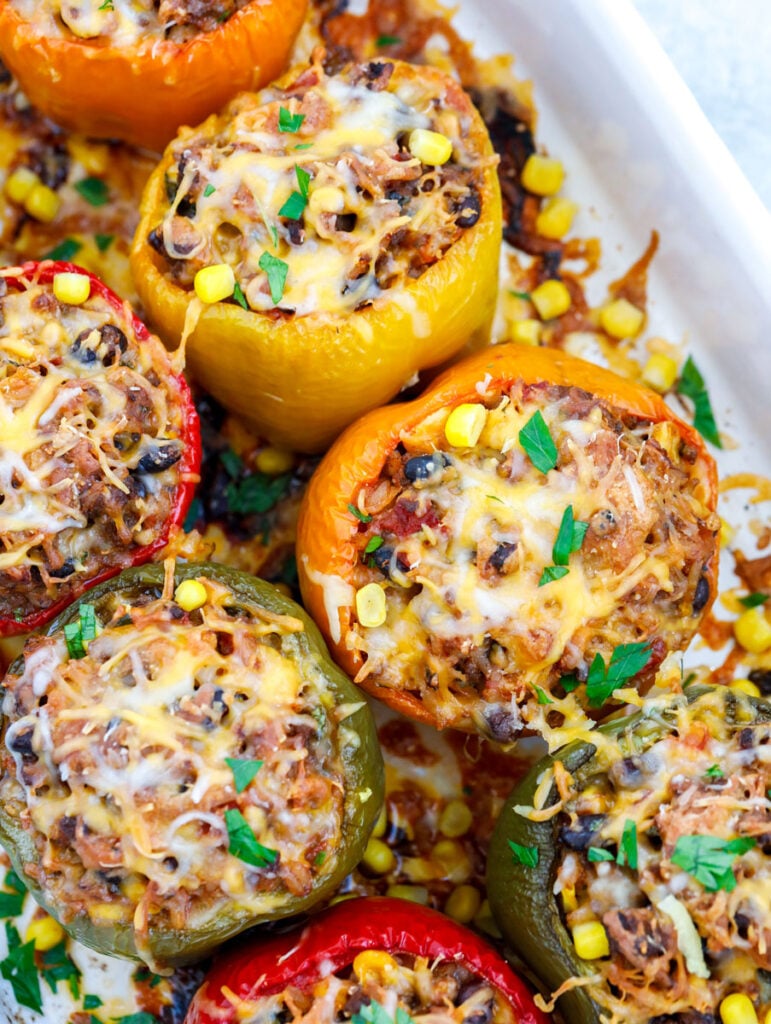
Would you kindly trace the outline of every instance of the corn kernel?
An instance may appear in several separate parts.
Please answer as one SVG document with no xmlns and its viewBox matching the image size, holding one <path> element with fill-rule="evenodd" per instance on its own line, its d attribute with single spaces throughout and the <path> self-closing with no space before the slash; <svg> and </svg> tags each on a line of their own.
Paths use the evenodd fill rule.
<svg viewBox="0 0 771 1024">
<path fill-rule="evenodd" d="M 127 916 L 122 903 L 92 903 L 88 905 L 87 912 L 92 920 L 100 922 L 116 922 L 121 921 Z"/>
<path fill-rule="evenodd" d="M 439 830 L 443 835 L 449 838 L 457 838 L 467 833 L 471 826 L 473 819 L 471 810 L 463 801 L 453 800 L 448 803 L 441 813 L 438 824 Z"/>
<path fill-rule="evenodd" d="M 481 905 L 481 897 L 479 891 L 473 886 L 464 884 L 457 887 L 452 891 L 445 904 L 444 911 L 448 916 L 463 924 L 467 924 L 471 922 L 478 912 Z"/>
<path fill-rule="evenodd" d="M 759 654 L 771 648 L 771 625 L 765 615 L 763 606 L 758 606 L 742 613 L 734 623 L 734 635 L 739 644 L 750 653 Z"/>
<path fill-rule="evenodd" d="M 362 858 L 362 864 L 376 874 L 383 875 L 387 874 L 395 867 L 396 861 L 395 855 L 388 845 L 380 839 L 372 838 L 368 842 Z"/>
<path fill-rule="evenodd" d="M 557 160 L 536 154 L 532 154 L 526 161 L 521 174 L 521 182 L 524 188 L 530 192 L 542 196 L 551 196 L 558 192 L 563 183 L 565 174 L 563 164 Z"/>
<path fill-rule="evenodd" d="M 662 353 L 656 353 L 650 357 L 642 371 L 642 379 L 644 383 L 662 393 L 668 392 L 674 385 L 678 375 L 678 365 L 676 360 Z"/>
<path fill-rule="evenodd" d="M 751 999 L 745 993 L 732 993 L 723 999 L 719 1006 L 720 1016 L 723 1024 L 758 1024 L 758 1017 Z"/>
<path fill-rule="evenodd" d="M 563 315 L 570 307 L 572 303 L 570 293 L 562 281 L 552 279 L 544 282 L 531 292 L 531 299 L 538 313 L 542 320 L 549 320 Z"/>
<path fill-rule="evenodd" d="M 194 280 L 194 287 L 196 294 L 201 301 L 208 304 L 212 304 L 233 296 L 235 285 L 235 277 L 232 267 L 228 264 L 217 264 L 200 269 L 196 274 Z"/>
<path fill-rule="evenodd" d="M 644 312 L 625 299 L 621 298 L 611 302 L 600 310 L 599 318 L 602 328 L 611 336 L 618 339 L 635 337 L 639 332 L 644 322 Z"/>
<path fill-rule="evenodd" d="M 497 939 L 502 939 L 502 935 L 494 919 L 490 908 L 489 901 L 485 899 L 474 917 L 473 922 L 477 929 Z"/>
<path fill-rule="evenodd" d="M 25 942 L 34 941 L 35 949 L 41 952 L 49 951 L 65 938 L 65 932 L 59 923 L 50 916 L 35 918 L 30 922 L 25 934 Z"/>
<path fill-rule="evenodd" d="M 388 896 L 407 900 L 424 905 L 428 905 L 429 899 L 429 894 L 428 889 L 422 886 L 413 886 L 401 884 L 397 884 L 388 886 L 387 893 Z"/>
<path fill-rule="evenodd" d="M 771 1024 L 771 1010 L 769 1010 L 766 1014 L 764 1018 L 764 1024 Z"/>
<path fill-rule="evenodd" d="M 566 885 L 561 889 L 560 896 L 561 896 L 563 909 L 566 914 L 575 911 L 577 908 L 577 902 L 575 890 L 573 886 Z"/>
<path fill-rule="evenodd" d="M 360 625 L 370 628 L 375 628 L 384 624 L 387 617 L 387 608 L 385 591 L 378 583 L 369 583 L 356 592 L 356 612 Z"/>
<path fill-rule="evenodd" d="M 452 410 L 445 424 L 445 436 L 448 442 L 455 447 L 471 447 L 476 444 L 482 432 L 487 418 L 488 412 L 484 405 L 476 403 L 463 403 Z"/>
<path fill-rule="evenodd" d="M 512 323 L 509 333 L 512 341 L 533 346 L 537 346 L 540 340 L 542 328 L 542 323 L 536 319 L 528 318 L 530 319 L 519 320 Z"/>
<path fill-rule="evenodd" d="M 555 240 L 563 238 L 571 228 L 574 217 L 578 209 L 577 205 L 569 200 L 557 196 L 548 200 L 539 212 L 536 219 L 536 230 L 538 234 L 544 237 Z"/>
<path fill-rule="evenodd" d="M 725 547 L 729 546 L 733 539 L 735 534 L 735 530 L 725 519 L 721 517 L 720 524 L 719 538 L 721 546 Z"/>
<path fill-rule="evenodd" d="M 577 954 L 582 960 L 593 960 L 609 956 L 610 951 L 607 933 L 601 922 L 597 921 L 589 921 L 578 924 L 572 928 L 573 943 Z"/>
<path fill-rule="evenodd" d="M 57 215 L 61 204 L 61 200 L 55 191 L 40 182 L 34 186 L 25 197 L 23 205 L 26 212 L 35 219 L 44 223 L 52 222 Z"/>
<path fill-rule="evenodd" d="M 419 160 L 424 164 L 432 166 L 439 166 L 445 164 L 451 157 L 453 148 L 451 140 L 440 133 L 423 129 L 416 129 L 411 132 L 408 143 L 408 147 L 413 157 Z"/>
<path fill-rule="evenodd" d="M 363 980 L 370 974 L 383 979 L 398 969 L 398 963 L 391 955 L 384 951 L 376 950 L 365 950 L 355 957 L 352 966 L 354 972 L 358 979 Z"/>
<path fill-rule="evenodd" d="M 21 166 L 14 170 L 8 178 L 5 183 L 4 189 L 7 196 L 14 202 L 19 204 L 23 203 L 33 188 L 41 182 L 38 175 L 28 167 Z"/>
<path fill-rule="evenodd" d="M 277 476 L 288 472 L 294 467 L 294 457 L 292 453 L 281 449 L 271 447 L 267 447 L 259 451 L 255 459 L 256 468 L 261 472 L 271 476 Z"/>
<path fill-rule="evenodd" d="M 83 274 L 71 272 L 66 272 L 53 275 L 53 291 L 56 298 L 61 302 L 72 305 L 81 305 L 89 298 L 91 287 L 91 280 Z"/>
<path fill-rule="evenodd" d="M 329 213 L 338 214 L 344 211 L 346 204 L 346 195 L 341 189 L 330 186 L 321 186 L 311 191 L 309 198 L 309 209 L 314 214 Z"/>
<path fill-rule="evenodd" d="M 122 885 L 121 890 L 126 898 L 135 903 L 139 903 L 146 890 L 146 885 L 137 879 L 126 880 Z"/>
<path fill-rule="evenodd" d="M 749 679 L 741 679 L 734 681 L 731 685 L 731 689 L 745 694 L 748 696 L 758 698 L 762 697 L 762 695 L 759 687 Z"/>
<path fill-rule="evenodd" d="M 70 136 L 66 142 L 73 161 L 80 163 L 87 174 L 99 176 L 104 174 L 108 171 L 111 157 L 109 145 L 102 143 L 96 143 L 77 136 Z"/>
<path fill-rule="evenodd" d="M 200 581 L 189 579 L 181 582 L 177 587 L 175 591 L 174 599 L 177 605 L 187 612 L 191 612 L 200 608 L 206 604 L 208 598 L 208 594 L 206 588 Z"/>
<path fill-rule="evenodd" d="M 388 822 L 386 809 L 383 805 L 379 814 L 372 832 L 372 836 L 376 838 L 382 838 L 387 829 Z"/>
</svg>

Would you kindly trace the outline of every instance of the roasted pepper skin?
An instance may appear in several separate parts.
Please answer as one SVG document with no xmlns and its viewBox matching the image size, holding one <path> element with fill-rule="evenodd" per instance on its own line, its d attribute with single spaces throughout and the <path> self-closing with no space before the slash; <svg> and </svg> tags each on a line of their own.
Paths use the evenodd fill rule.
<svg viewBox="0 0 771 1024">
<path fill-rule="evenodd" d="M 306 990 L 328 973 L 350 966 L 357 954 L 364 950 L 376 950 L 459 962 L 497 988 L 510 1003 L 516 1024 L 546 1024 L 547 1019 L 535 1006 L 529 991 L 496 950 L 478 935 L 438 912 L 406 901 L 381 896 L 346 901 L 313 918 L 303 931 L 279 935 L 235 951 L 225 951 L 216 962 L 189 1009 L 185 1024 L 235 1024 L 240 1018 L 238 1000 L 249 1001 L 280 992 L 289 985 Z M 230 999 L 223 993 L 223 985 L 227 988 Z"/>
<path fill-rule="evenodd" d="M 182 526 L 193 498 L 201 462 L 202 451 L 199 420 L 188 384 L 182 374 L 175 374 L 170 377 L 174 381 L 182 405 L 184 453 L 179 463 L 180 479 L 170 516 L 164 530 L 152 544 L 137 549 L 131 557 L 131 565 L 139 565 L 150 560 L 166 546 L 174 529 Z M 92 273 L 69 262 L 53 261 L 31 262 L 3 271 L 0 276 L 9 288 L 22 289 L 21 280 L 33 278 L 41 284 L 50 284 L 57 273 L 74 272 L 89 277 L 91 284 L 91 294 L 97 293 L 121 318 L 125 316 L 127 304 Z M 12 636 L 39 629 L 61 612 L 73 599 L 69 596 L 21 620 L 0 617 L 0 637 Z M 76 597 L 105 580 L 115 576 L 122 570 L 117 566 L 81 583 Z M 151 335 L 146 326 L 132 312 L 131 319 L 133 330 L 140 341 L 148 339 Z"/>
<path fill-rule="evenodd" d="M 213 31 L 200 34 L 184 43 L 155 39 L 127 48 L 70 38 L 45 37 L 20 16 L 9 1 L 0 5 L 0 56 L 35 107 L 65 128 L 95 137 L 118 139 L 159 152 L 182 124 L 197 123 L 241 90 L 259 88 L 281 73 L 307 10 L 307 0 L 253 0 Z"/>
<path fill-rule="evenodd" d="M 508 797 L 491 841 L 487 865 L 487 888 L 491 909 L 517 964 L 524 963 L 529 976 L 548 998 L 569 978 L 592 975 L 591 965 L 577 956 L 570 935 L 564 925 L 557 898 L 553 893 L 558 857 L 558 816 L 543 822 L 534 822 L 516 812 L 516 806 L 532 806 L 535 792 L 546 771 L 559 761 L 570 774 L 579 778 L 590 771 L 597 747 L 590 743 L 575 742 L 538 762 Z M 557 1001 L 557 1014 L 569 1024 L 601 1024 L 603 1011 L 582 987 L 566 991 Z M 659 718 L 651 718 L 643 711 L 603 724 L 597 731 L 605 736 L 617 737 L 628 733 L 630 745 L 639 736 L 656 740 L 668 731 Z M 538 849 L 538 863 L 532 869 L 516 861 L 509 845 L 510 841 Z M 771 722 L 771 706 L 766 701 L 749 698 L 760 722 Z M 687 690 L 689 703 L 708 692 L 710 687 L 694 686 Z M 558 801 L 554 785 L 543 806 L 550 806 Z M 730 714 L 732 700 L 730 691 L 726 689 L 726 711 Z"/>
<path fill-rule="evenodd" d="M 488 341 L 497 296 L 498 264 L 502 232 L 500 191 L 493 150 L 483 122 L 459 86 L 452 84 L 471 120 L 470 137 L 476 138 L 486 161 L 480 192 L 482 215 L 435 264 L 398 291 L 409 297 L 409 302 L 387 292 L 368 308 L 337 317 L 319 313 L 279 321 L 226 301 L 204 307 L 186 346 L 186 361 L 192 376 L 225 407 L 242 417 L 258 434 L 277 446 L 308 454 L 324 451 L 345 426 L 367 411 L 392 399 L 418 371 L 441 365 L 461 351 L 471 351 Z M 178 346 L 193 293 L 174 284 L 164 273 L 164 260 L 147 241 L 168 207 L 165 178 L 174 158 L 169 148 L 145 188 L 130 262 L 139 293 L 158 334 L 171 349 Z M 215 116 L 189 135 L 216 133 L 224 118 Z M 295 80 L 296 70 L 279 80 L 278 86 Z M 414 73 L 441 76 L 435 69 L 421 68 Z M 403 62 L 388 60 L 402 70 Z"/>
<path fill-rule="evenodd" d="M 304 897 L 287 895 L 279 909 L 255 917 L 242 910 L 224 910 L 214 926 L 184 930 L 150 929 L 150 947 L 156 963 L 172 967 L 193 963 L 212 953 L 220 944 L 249 927 L 301 913 L 330 898 L 345 877 L 360 860 L 384 798 L 384 770 L 375 724 L 366 703 L 346 719 L 347 726 L 361 738 L 357 749 L 343 748 L 344 773 L 348 783 L 339 844 L 324 862 L 330 869 L 312 893 Z M 280 650 L 297 663 L 304 674 L 320 674 L 335 698 L 335 705 L 362 703 L 359 691 L 331 661 L 318 630 L 303 610 L 269 583 L 222 565 L 204 564 L 177 564 L 174 577 L 175 587 L 184 580 L 205 576 L 229 588 L 234 596 L 273 613 L 302 619 L 306 632 L 281 636 Z M 48 627 L 49 636 L 63 629 L 66 623 L 77 621 L 81 603 L 93 605 L 99 618 L 100 608 L 119 593 L 135 598 L 147 592 L 158 598 L 163 590 L 164 568 L 161 564 L 132 568 L 89 592 L 85 599 L 70 606 Z M 101 953 L 139 960 L 131 926 L 96 923 L 84 916 L 62 924 L 73 938 Z M 15 869 L 37 901 L 58 919 L 60 909 L 47 902 L 37 883 L 24 872 L 24 865 L 39 859 L 31 836 L 0 806 L 0 839 Z M 10 672 L 19 672 L 21 661 L 12 664 Z"/>
<path fill-rule="evenodd" d="M 364 664 L 360 652 L 346 648 L 345 637 L 355 618 L 353 587 L 349 603 L 343 603 L 335 613 L 338 621 L 329 620 L 321 576 L 338 577 L 350 586 L 360 553 L 357 544 L 358 521 L 347 506 L 354 505 L 360 488 L 378 479 L 389 455 L 397 446 L 403 433 L 411 431 L 432 416 L 462 404 L 479 402 L 478 382 L 485 379 L 491 392 L 516 380 L 581 388 L 623 411 L 627 411 L 644 420 L 674 422 L 684 442 L 696 448 L 706 500 L 714 505 L 717 495 L 717 476 L 714 461 L 707 455 L 704 441 L 695 429 L 678 419 L 659 395 L 599 367 L 556 350 L 507 343 L 479 352 L 446 371 L 415 401 L 378 408 L 353 424 L 327 453 L 312 478 L 303 501 L 298 528 L 297 565 L 304 603 L 326 638 L 335 659 L 354 678 Z M 441 727 L 418 698 L 409 693 L 378 686 L 367 677 L 360 683 L 364 689 L 396 710 L 435 727 Z M 707 573 L 711 596 L 716 593 L 717 559 L 713 559 Z"/>
</svg>

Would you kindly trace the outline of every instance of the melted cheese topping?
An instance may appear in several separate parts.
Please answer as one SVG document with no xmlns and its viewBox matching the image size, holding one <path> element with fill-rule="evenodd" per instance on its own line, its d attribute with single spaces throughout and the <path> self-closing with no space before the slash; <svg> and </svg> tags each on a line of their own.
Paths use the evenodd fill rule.
<svg viewBox="0 0 771 1024">
<path fill-rule="evenodd" d="M 511 1007 L 499 991 L 458 963 L 390 953 L 374 950 L 359 954 L 352 967 L 317 981 L 309 992 L 291 986 L 273 996 L 252 1000 L 232 999 L 240 1020 L 247 1024 L 276 1024 L 281 1020 L 293 1024 L 342 1024 L 350 1020 L 352 1013 L 361 1013 L 364 1007 L 375 1005 L 370 1012 L 380 1009 L 390 1021 L 407 1014 L 418 1024 L 464 1024 L 468 1021 L 483 1020 L 493 1024 L 514 1024 L 515 1018 Z"/>
<path fill-rule="evenodd" d="M 387 619 L 380 627 L 354 625 L 345 642 L 367 657 L 359 678 L 416 693 L 443 725 L 477 726 L 497 740 L 511 741 L 524 726 L 538 731 L 555 746 L 577 737 L 567 730 L 590 728 L 583 685 L 570 692 L 559 681 L 572 673 L 582 682 L 597 653 L 608 663 L 619 644 L 654 641 L 671 650 L 685 647 L 698 625 L 698 583 L 715 552 L 716 515 L 703 506 L 699 472 L 675 450 L 666 451 L 657 439 L 657 427 L 625 418 L 577 389 L 517 386 L 495 399 L 476 447 L 449 449 L 442 433 L 449 409 L 401 440 L 406 453 L 389 462 L 379 482 L 358 492 L 358 506 L 374 518 L 359 530 L 361 560 L 355 583 L 386 580 Z M 537 409 L 541 412 L 558 451 L 557 467 L 545 474 L 534 467 L 517 438 Z M 567 507 L 587 532 L 579 548 L 570 552 L 561 577 L 545 583 L 542 575 L 555 561 L 554 548 Z M 432 472 L 414 480 L 414 465 L 431 459 Z"/>
<path fill-rule="evenodd" d="M 645 741 L 646 727 L 636 729 L 637 742 L 622 733 L 617 743 L 605 744 L 589 771 L 583 771 L 562 814 L 561 855 L 554 888 L 561 897 L 568 926 L 600 918 L 611 936 L 611 959 L 592 962 L 604 981 L 590 988 L 592 996 L 620 1020 L 642 1024 L 655 1017 L 694 1010 L 714 1015 L 722 998 L 731 991 L 744 991 L 754 1000 L 760 1021 L 771 1007 L 768 990 L 759 973 L 771 969 L 771 843 L 771 745 L 771 725 L 760 722 L 744 694 L 718 690 L 693 702 L 648 707 L 652 728 L 670 730 L 654 741 Z M 727 859 L 734 879 L 714 890 L 672 858 L 679 839 L 694 836 L 730 841 L 740 836 L 754 841 L 752 848 Z M 638 869 L 616 862 L 625 830 L 634 830 Z M 588 848 L 610 852 L 610 860 L 589 861 Z"/>
<path fill-rule="evenodd" d="M 250 0 L 110 0 L 109 5 L 102 0 L 44 0 L 11 0 L 11 5 L 41 35 L 53 38 L 73 38 L 90 40 L 99 45 L 110 45 L 120 49 L 152 44 L 167 39 L 179 43 L 186 42 L 199 33 L 213 31 L 234 13 L 247 4 Z"/>
<path fill-rule="evenodd" d="M 197 271 L 209 265 L 230 263 L 248 309 L 276 315 L 342 314 L 376 303 L 385 291 L 395 301 L 410 302 L 406 287 L 440 257 L 480 215 L 479 185 L 485 160 L 472 127 L 473 108 L 457 86 L 438 72 L 422 75 L 406 65 L 375 63 L 350 67 L 330 77 L 319 64 L 304 70 L 293 84 L 239 97 L 199 135 L 187 134 L 174 147 L 174 162 L 167 175 L 170 206 L 163 220 L 150 235 L 150 242 L 168 261 L 169 273 L 177 284 L 189 289 Z M 407 144 L 411 131 L 420 128 L 440 132 L 453 142 L 453 161 L 442 167 L 429 167 L 410 154 Z M 265 259 L 279 260 L 287 276 L 277 300 Z"/>
<path fill-rule="evenodd" d="M 180 477 L 184 429 L 182 399 L 164 349 L 156 339 L 138 340 L 128 310 L 119 315 L 95 293 L 81 307 L 59 304 L 49 287 L 29 282 L 23 291 L 9 291 L 0 301 L 0 494 L 0 586 L 0 616 L 25 616 L 48 605 L 109 566 L 129 564 L 135 551 L 159 539 L 166 531 Z"/>
<path fill-rule="evenodd" d="M 200 929 L 219 915 L 278 913 L 288 895 L 307 895 L 334 862 L 340 836 L 344 794 L 340 750 L 346 739 L 336 722 L 351 709 L 336 709 L 322 675 L 300 671 L 281 646 L 285 637 L 304 629 L 299 619 L 277 616 L 237 598 L 225 587 L 202 576 L 209 598 L 204 608 L 188 615 L 166 598 L 128 606 L 118 594 L 96 610 L 111 617 L 81 659 L 68 658 L 62 634 L 34 641 L 26 650 L 23 673 L 6 678 L 3 710 L 8 719 L 3 752 L 3 800 L 15 807 L 37 848 L 40 864 L 26 866 L 66 922 L 81 914 L 132 924 L 139 953 L 150 960 L 147 935 L 156 928 Z M 261 764 L 244 787 L 229 760 Z M 233 811 L 240 815 L 242 836 L 234 835 Z"/>
</svg>

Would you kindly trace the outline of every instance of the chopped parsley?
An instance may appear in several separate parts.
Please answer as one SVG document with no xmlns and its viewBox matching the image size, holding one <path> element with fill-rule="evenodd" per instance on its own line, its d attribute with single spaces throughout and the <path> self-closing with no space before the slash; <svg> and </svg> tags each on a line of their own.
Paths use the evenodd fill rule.
<svg viewBox="0 0 771 1024">
<path fill-rule="evenodd" d="M 553 565 L 545 567 L 539 580 L 538 586 L 540 587 L 565 577 L 569 572 L 568 566 L 557 566 Z"/>
<path fill-rule="evenodd" d="M 41 258 L 57 261 L 71 261 L 82 248 L 82 243 L 73 238 L 68 237 L 48 252 Z"/>
<path fill-rule="evenodd" d="M 537 410 L 519 433 L 519 443 L 534 465 L 540 472 L 545 473 L 556 467 L 558 456 L 557 449 L 541 411 Z"/>
<path fill-rule="evenodd" d="M 194 498 L 190 506 L 183 524 L 183 531 L 188 532 L 194 529 L 196 524 L 204 515 L 204 510 L 203 503 L 200 498 Z"/>
<path fill-rule="evenodd" d="M 358 1012 L 354 1013 L 351 1019 L 351 1024 L 415 1024 L 412 1017 L 401 1007 L 397 1007 L 394 1020 L 391 1018 L 383 1006 L 376 1000 L 372 999 L 369 1003 L 362 1006 Z"/>
<path fill-rule="evenodd" d="M 73 998 L 77 1000 L 80 996 L 80 985 L 81 973 L 68 954 L 66 949 L 67 939 L 62 939 L 57 945 L 41 953 L 41 971 L 43 978 L 53 993 L 55 993 L 59 981 L 65 981 Z"/>
<path fill-rule="evenodd" d="M 509 294 L 518 299 L 525 301 L 531 301 L 531 294 L 527 292 L 509 289 Z"/>
<path fill-rule="evenodd" d="M 371 522 L 373 516 L 365 513 L 364 513 L 356 506 L 350 503 L 347 506 L 348 511 L 361 522 L 365 524 Z"/>
<path fill-rule="evenodd" d="M 86 1010 L 96 1009 L 102 1006 L 103 1002 L 99 996 L 94 994 L 86 994 L 83 998 L 83 1009 Z"/>
<path fill-rule="evenodd" d="M 94 177 L 88 177 L 74 184 L 74 187 L 84 200 L 94 207 L 98 207 L 106 204 L 109 199 L 109 190 L 107 185 L 102 179 Z"/>
<path fill-rule="evenodd" d="M 264 846 L 256 838 L 252 830 L 240 810 L 232 808 L 225 811 L 225 821 L 229 838 L 229 853 L 246 863 L 258 868 L 264 868 L 276 863 L 278 856 L 277 851 Z"/>
<path fill-rule="evenodd" d="M 293 191 L 279 211 L 279 216 L 285 217 L 289 219 L 300 220 L 308 202 L 309 192 L 309 186 L 311 178 L 310 174 L 298 165 L 295 168 L 299 191 Z"/>
<path fill-rule="evenodd" d="M 234 285 L 233 296 L 234 299 L 243 309 L 248 310 L 248 304 L 242 289 L 237 280 Z"/>
<path fill-rule="evenodd" d="M 537 699 L 539 705 L 546 705 L 554 703 L 553 699 L 540 687 L 536 686 L 535 688 Z"/>
<path fill-rule="evenodd" d="M 65 642 L 69 656 L 74 659 L 80 659 L 86 656 L 88 643 L 96 638 L 97 632 L 97 621 L 94 606 L 89 604 L 82 604 L 79 609 L 78 620 L 64 625 Z"/>
<path fill-rule="evenodd" d="M 303 144 L 298 144 L 293 147 L 296 151 L 306 150 L 312 148 L 313 143 L 301 143 Z"/>
<path fill-rule="evenodd" d="M 95 243 L 100 253 L 104 253 L 110 246 L 114 240 L 115 235 L 108 234 L 96 233 L 94 236 Z"/>
<path fill-rule="evenodd" d="M 286 133 L 297 133 L 305 120 L 305 115 L 299 113 L 294 115 L 286 108 L 282 106 L 279 110 L 278 126 L 279 132 Z"/>
<path fill-rule="evenodd" d="M 538 865 L 540 852 L 538 846 L 528 846 L 519 844 L 513 841 L 509 840 L 509 846 L 512 852 L 514 861 L 519 863 L 526 867 L 532 868 Z"/>
<path fill-rule="evenodd" d="M 755 592 L 739 599 L 739 603 L 745 608 L 750 609 L 761 606 L 769 600 L 769 595 L 762 592 Z"/>
<path fill-rule="evenodd" d="M 719 448 L 722 448 L 722 443 L 716 423 L 709 396 L 702 375 L 690 355 L 684 364 L 677 387 L 678 393 L 691 399 L 694 407 L 694 426 L 704 438 Z"/>
<path fill-rule="evenodd" d="M 313 862 L 315 866 L 319 866 L 323 865 L 327 855 L 325 851 L 321 851 L 315 855 L 314 862 Z"/>
<path fill-rule="evenodd" d="M 220 453 L 219 457 L 222 465 L 230 477 L 234 479 L 238 477 L 244 468 L 244 464 L 242 460 L 234 450 L 229 447 Z"/>
<path fill-rule="evenodd" d="M 733 868 L 736 857 L 741 855 L 756 846 L 756 840 L 751 837 L 741 837 L 727 841 L 714 836 L 696 834 L 680 836 L 677 841 L 671 857 L 672 862 L 687 872 L 709 892 L 723 891 L 732 892 L 736 886 L 736 879 Z"/>
<path fill-rule="evenodd" d="M 616 859 L 611 852 L 600 847 L 589 847 L 587 853 L 588 860 L 591 862 L 610 862 Z"/>
<path fill-rule="evenodd" d="M 580 681 L 574 673 L 562 676 L 559 681 L 566 693 L 570 693 L 576 690 L 580 684 Z"/>
<path fill-rule="evenodd" d="M 275 477 L 260 472 L 230 482 L 226 488 L 226 496 L 229 512 L 238 515 L 265 514 L 274 508 L 287 494 L 291 480 L 291 474 L 285 474 Z"/>
<path fill-rule="evenodd" d="M 570 554 L 578 551 L 581 547 L 589 527 L 588 523 L 574 520 L 573 505 L 568 505 L 564 512 L 553 548 L 552 555 L 555 565 L 564 566 L 568 564 Z"/>
<path fill-rule="evenodd" d="M 401 37 L 385 34 L 378 37 L 376 41 L 376 48 L 382 48 L 400 45 L 402 41 Z"/>
<path fill-rule="evenodd" d="M 113 0 L 104 0 L 98 8 L 98 10 L 103 11 L 114 11 L 114 4 Z"/>
<path fill-rule="evenodd" d="M 216 187 L 210 183 L 208 183 L 205 188 L 203 192 L 203 197 L 207 198 L 216 192 Z"/>
<path fill-rule="evenodd" d="M 8 870 L 4 880 L 5 889 L 11 891 L 0 891 L 0 918 L 17 917 L 22 911 L 26 892 L 26 888 L 16 873 Z"/>
<path fill-rule="evenodd" d="M 225 762 L 231 770 L 234 778 L 236 792 L 240 794 L 248 787 L 256 776 L 263 764 L 263 760 L 225 758 Z"/>
<path fill-rule="evenodd" d="M 8 953 L 0 963 L 0 975 L 10 982 L 16 1000 L 20 1005 L 28 1007 L 38 1013 L 42 1013 L 42 997 L 39 977 L 35 961 L 35 945 L 33 940 L 22 944 L 18 930 L 7 921 L 5 925 Z"/>
<path fill-rule="evenodd" d="M 705 771 L 704 776 L 711 780 L 719 780 L 725 778 L 725 774 L 718 764 L 714 764 Z"/>
<path fill-rule="evenodd" d="M 603 706 L 616 690 L 640 672 L 649 662 L 652 656 L 652 651 L 648 642 L 638 642 L 619 646 L 614 650 L 607 667 L 601 654 L 597 653 L 590 667 L 587 679 L 587 696 L 591 707 L 596 708 Z"/>
<path fill-rule="evenodd" d="M 277 306 L 283 297 L 284 289 L 289 269 L 289 265 L 284 261 L 266 251 L 261 256 L 258 265 L 267 275 L 272 300 Z"/>
<path fill-rule="evenodd" d="M 623 828 L 621 843 L 616 860 L 619 866 L 627 865 L 631 870 L 637 870 L 638 866 L 638 846 L 636 825 L 634 821 L 627 819 Z"/>
<path fill-rule="evenodd" d="M 384 544 L 384 539 L 380 536 L 374 536 L 369 539 L 363 553 L 367 555 L 371 554 L 378 550 Z"/>
<path fill-rule="evenodd" d="M 159 1018 L 153 1014 L 146 1011 L 141 1011 L 132 1014 L 110 1018 L 116 1024 L 160 1024 Z"/>
</svg>

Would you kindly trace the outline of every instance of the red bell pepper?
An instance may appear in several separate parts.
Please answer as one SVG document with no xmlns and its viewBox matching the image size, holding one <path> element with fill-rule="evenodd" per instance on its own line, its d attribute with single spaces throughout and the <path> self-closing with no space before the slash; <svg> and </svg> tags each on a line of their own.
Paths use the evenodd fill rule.
<svg viewBox="0 0 771 1024">
<path fill-rule="evenodd" d="M 350 966 L 358 953 L 367 950 L 426 957 L 430 960 L 456 961 L 498 990 L 510 1004 L 517 1024 L 546 1024 L 548 1019 L 535 1005 L 529 989 L 499 954 L 480 936 L 438 912 L 410 902 L 392 898 L 371 897 L 346 901 L 313 918 L 303 931 L 286 933 L 220 955 L 192 1003 L 184 1024 L 235 1024 L 244 1018 L 238 1007 L 277 994 L 289 986 L 307 990 L 323 977 Z"/>
<path fill-rule="evenodd" d="M 127 567 L 146 563 L 167 544 L 173 529 L 183 524 L 192 500 L 201 463 L 201 442 L 199 420 L 187 382 L 181 373 L 174 373 L 169 362 L 164 366 L 155 361 L 155 370 L 167 379 L 171 401 L 177 401 L 181 408 L 181 440 L 184 451 L 179 462 L 179 479 L 172 502 L 171 513 L 161 530 L 151 542 L 130 552 L 128 556 L 90 578 L 85 578 L 67 588 L 67 595 L 20 619 L 0 616 L 0 638 L 28 632 L 43 626 L 86 591 L 103 581 L 116 575 Z M 139 342 L 148 341 L 153 336 L 124 301 L 93 274 L 68 262 L 56 261 L 30 262 L 18 267 L 10 268 L 0 272 L 0 278 L 8 288 L 21 291 L 30 280 L 43 285 L 51 284 L 55 275 L 66 272 L 74 272 L 88 277 L 91 283 L 91 295 L 97 294 L 112 308 L 121 322 L 129 320 Z M 159 353 L 165 354 L 161 344 L 157 341 Z"/>
</svg>

